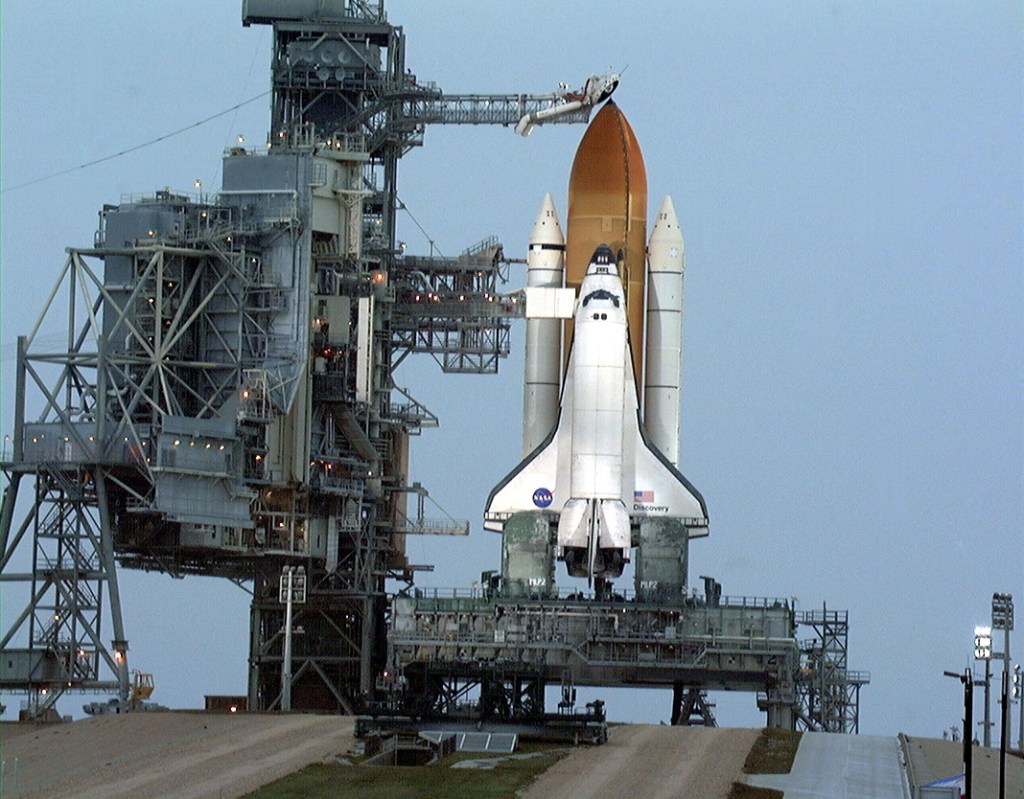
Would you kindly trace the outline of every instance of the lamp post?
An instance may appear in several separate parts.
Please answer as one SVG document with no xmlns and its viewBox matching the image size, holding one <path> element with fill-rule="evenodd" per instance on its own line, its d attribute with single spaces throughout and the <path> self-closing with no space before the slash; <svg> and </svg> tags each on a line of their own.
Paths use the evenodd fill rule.
<svg viewBox="0 0 1024 799">
<path fill-rule="evenodd" d="M 291 668 L 292 662 L 293 603 L 306 603 L 306 577 L 304 567 L 285 566 L 280 577 L 279 600 L 286 605 L 284 651 L 283 655 L 281 685 L 281 710 L 286 712 L 291 710 L 291 688 L 292 679 Z"/>
<path fill-rule="evenodd" d="M 973 744 L 972 740 L 973 722 L 973 691 L 974 681 L 972 672 L 969 667 L 961 674 L 954 672 L 945 671 L 944 675 L 961 681 L 964 687 L 964 714 L 963 756 L 965 780 L 965 789 L 962 799 L 972 799 Z"/>
<path fill-rule="evenodd" d="M 1018 726 L 1018 750 L 1024 755 L 1024 673 L 1022 673 L 1022 668 L 1019 663 L 1014 669 L 1013 685 L 1014 685 L 1013 693 L 1014 697 L 1018 703 L 1020 715 Z"/>
<path fill-rule="evenodd" d="M 1004 642 L 1002 654 L 1003 666 L 1001 689 L 1002 700 L 1001 715 L 1001 729 L 999 783 L 999 799 L 1005 799 L 1005 771 L 1006 751 L 1010 732 L 1009 728 L 1010 718 L 1009 712 L 1010 690 L 1010 632 L 1013 628 L 1014 618 L 1012 595 L 1007 593 L 994 593 L 992 597 L 992 626 L 993 630 L 1002 629 L 1004 633 Z"/>
<path fill-rule="evenodd" d="M 983 745 L 987 748 L 991 747 L 991 731 L 992 723 L 990 719 L 990 694 L 991 672 L 992 642 L 992 627 L 976 626 L 974 630 L 974 660 L 983 660 L 985 665 L 984 692 Z M 973 734 L 973 731 L 969 733 L 965 731 L 965 734 Z"/>
</svg>

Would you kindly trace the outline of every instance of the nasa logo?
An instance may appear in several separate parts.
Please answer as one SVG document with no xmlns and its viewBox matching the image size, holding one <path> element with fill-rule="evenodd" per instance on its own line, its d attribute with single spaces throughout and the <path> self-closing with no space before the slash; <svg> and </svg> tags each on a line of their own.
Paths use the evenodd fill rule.
<svg viewBox="0 0 1024 799">
<path fill-rule="evenodd" d="M 537 488 L 533 495 L 533 501 L 536 506 L 540 508 L 546 508 L 551 505 L 553 498 L 552 492 L 545 488 Z"/>
</svg>

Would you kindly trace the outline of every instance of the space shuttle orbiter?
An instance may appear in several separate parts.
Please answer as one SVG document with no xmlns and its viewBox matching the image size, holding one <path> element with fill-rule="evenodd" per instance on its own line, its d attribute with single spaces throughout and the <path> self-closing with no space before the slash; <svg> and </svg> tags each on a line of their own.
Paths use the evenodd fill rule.
<svg viewBox="0 0 1024 799">
<path fill-rule="evenodd" d="M 625 296 L 612 249 L 602 244 L 594 253 L 580 289 L 574 321 L 575 328 L 556 424 L 547 439 L 493 490 L 485 512 L 485 528 L 499 531 L 513 513 L 542 510 L 557 514 L 556 558 L 565 561 L 571 577 L 619 577 L 633 545 L 632 529 L 645 517 L 662 516 L 681 519 L 688 528 L 706 528 L 707 514 L 702 497 L 686 479 L 646 438 L 641 420 L 627 325 Z"/>
</svg>

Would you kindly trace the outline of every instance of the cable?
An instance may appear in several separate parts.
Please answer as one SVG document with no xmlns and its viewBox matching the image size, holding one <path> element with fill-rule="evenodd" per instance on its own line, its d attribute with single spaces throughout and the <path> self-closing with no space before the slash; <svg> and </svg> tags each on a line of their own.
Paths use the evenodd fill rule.
<svg viewBox="0 0 1024 799">
<path fill-rule="evenodd" d="M 254 49 L 248 73 L 242 86 L 242 91 L 252 77 L 256 63 L 260 54 L 265 49 L 265 37 L 267 33 L 267 26 L 260 26 L 259 36 Z M 215 169 L 215 176 L 213 185 L 217 185 L 220 180 L 223 160 L 219 158 Z M 235 129 L 235 124 L 237 117 L 237 112 L 229 124 L 228 132 L 225 136 L 225 142 L 230 141 L 231 131 Z M 234 110 L 237 111 L 243 105 L 237 105 Z"/>
<path fill-rule="evenodd" d="M 226 115 L 244 106 L 269 95 L 270 90 L 244 101 L 204 119 L 149 141 L 101 158 L 42 177 L 1 189 L 2 193 L 23 188 L 56 178 L 88 167 L 96 165 L 145 148 L 207 123 L 213 120 Z"/>
<path fill-rule="evenodd" d="M 432 256 L 436 250 L 437 255 L 444 257 L 444 256 L 437 247 L 435 242 L 423 227 L 401 199 L 396 197 L 399 206 L 399 210 L 403 210 L 408 214 L 410 218 L 426 239 L 431 248 L 431 254 Z"/>
</svg>

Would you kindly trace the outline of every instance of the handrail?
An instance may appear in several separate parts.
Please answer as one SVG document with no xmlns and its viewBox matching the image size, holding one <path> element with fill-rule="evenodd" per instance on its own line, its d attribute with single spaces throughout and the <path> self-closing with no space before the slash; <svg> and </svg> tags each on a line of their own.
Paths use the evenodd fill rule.
<svg viewBox="0 0 1024 799">
<path fill-rule="evenodd" d="M 415 595 L 418 599 L 432 599 L 465 598 L 487 600 L 499 600 L 509 604 L 533 604 L 549 602 L 555 600 L 584 601 L 591 603 L 596 600 L 602 603 L 613 604 L 624 602 L 639 604 L 649 604 L 644 600 L 638 597 L 635 589 L 614 590 L 612 599 L 598 599 L 593 591 L 573 586 L 558 586 L 554 596 L 533 599 L 528 597 L 496 597 L 480 588 L 417 588 Z M 748 596 L 723 596 L 714 604 L 710 605 L 705 602 L 705 597 L 694 592 L 685 596 L 681 595 L 677 598 L 686 601 L 689 606 L 743 608 L 769 610 L 790 609 L 790 600 L 781 598 Z M 673 605 L 665 609 L 675 609 Z"/>
</svg>

